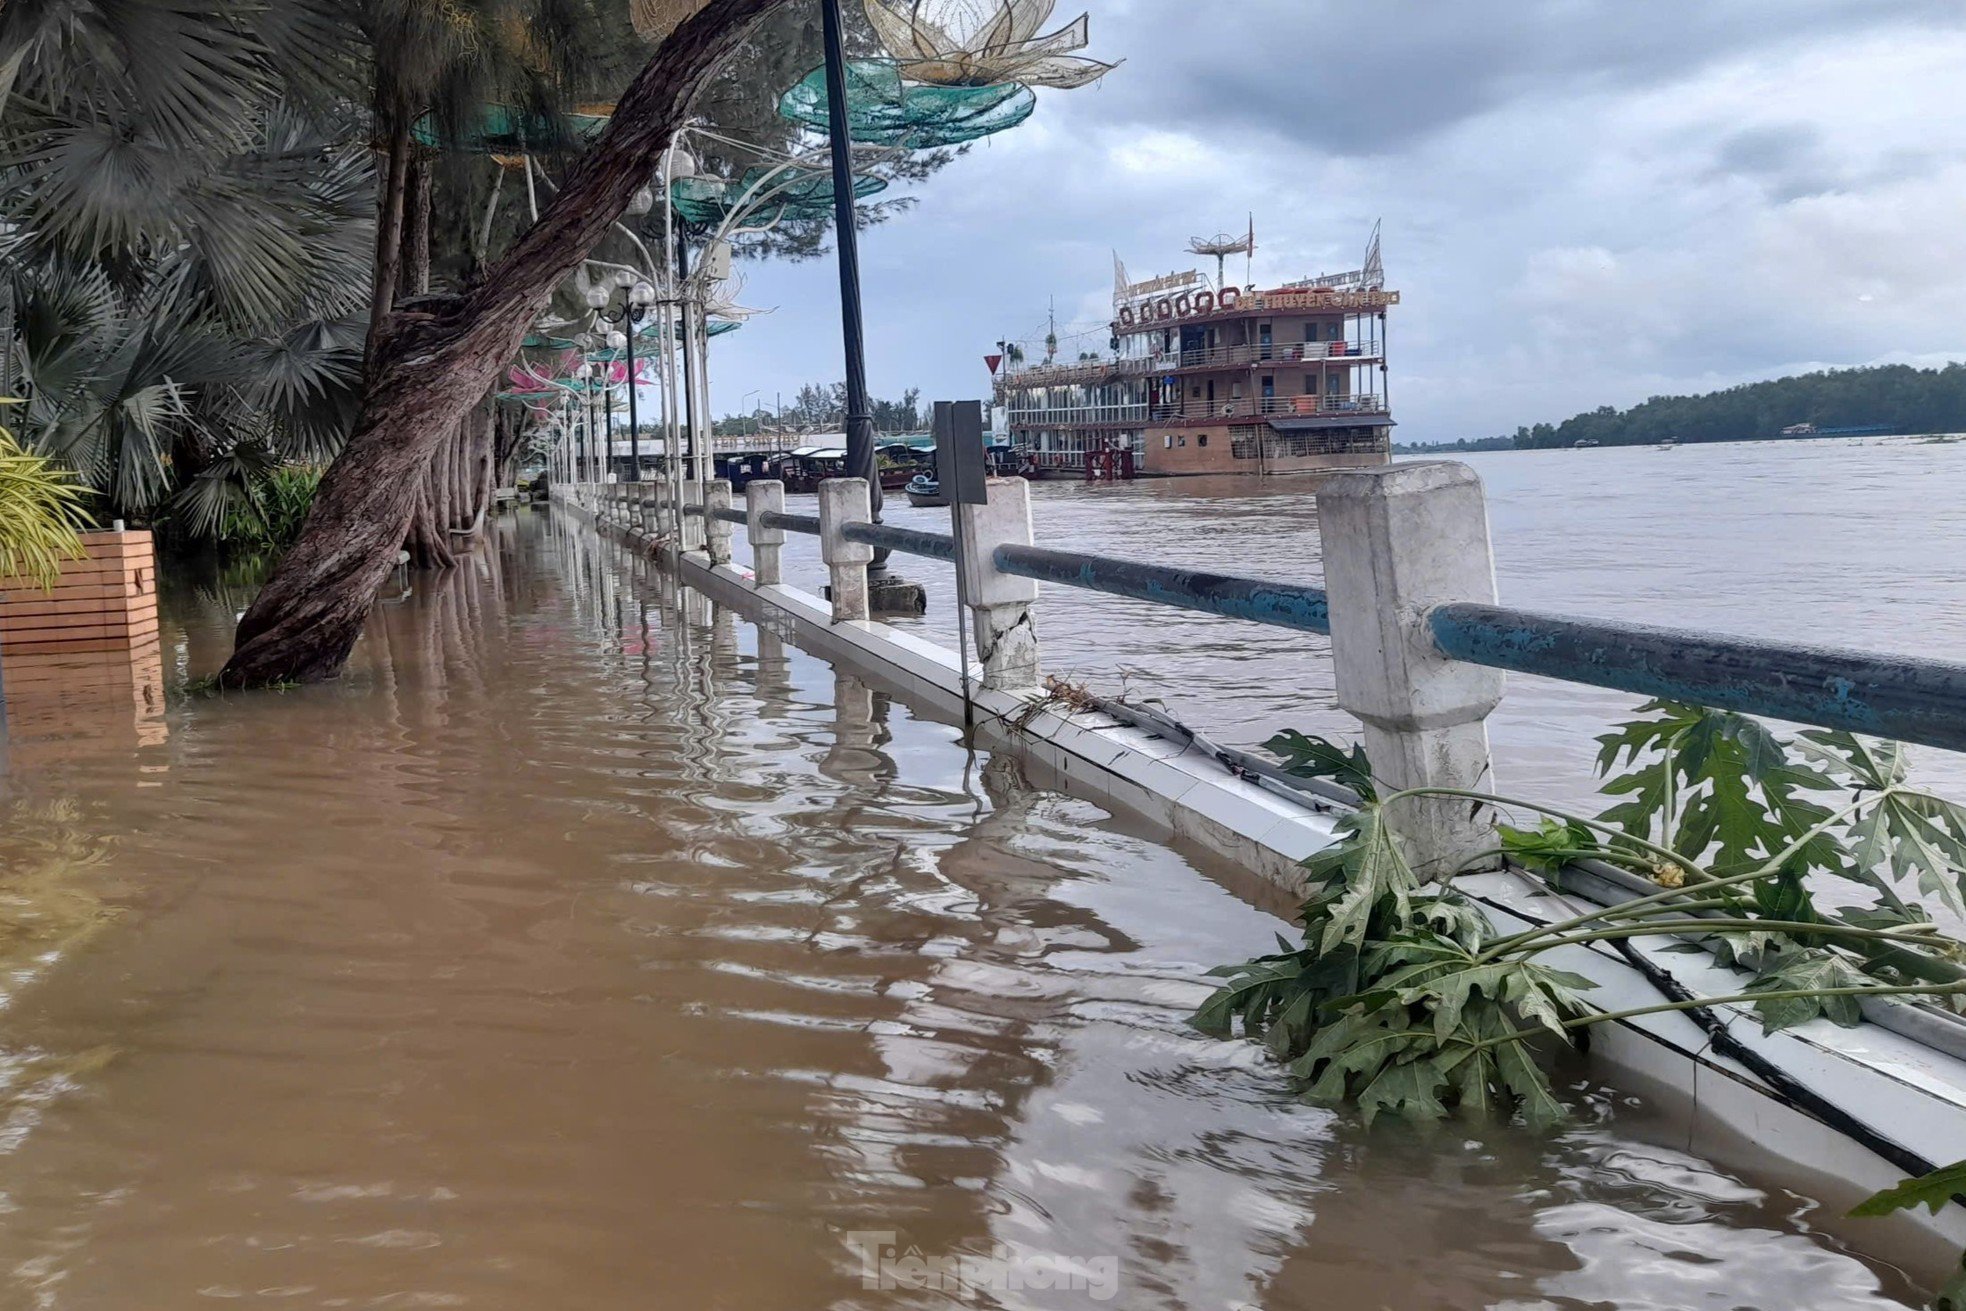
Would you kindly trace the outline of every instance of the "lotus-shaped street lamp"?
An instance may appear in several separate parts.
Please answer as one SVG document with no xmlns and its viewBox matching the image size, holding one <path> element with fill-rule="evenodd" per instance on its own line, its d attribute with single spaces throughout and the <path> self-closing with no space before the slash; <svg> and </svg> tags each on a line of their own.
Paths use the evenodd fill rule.
<svg viewBox="0 0 1966 1311">
<path fill-rule="evenodd" d="M 1096 81 L 1116 65 L 1075 54 L 1089 43 L 1089 19 L 1086 14 L 1048 33 L 1043 31 L 1053 12 L 1056 0 L 864 0 L 867 16 L 881 42 L 900 65 L 903 79 L 938 86 L 984 86 L 1011 82 L 1066 89 L 1084 86 Z"/>
</svg>

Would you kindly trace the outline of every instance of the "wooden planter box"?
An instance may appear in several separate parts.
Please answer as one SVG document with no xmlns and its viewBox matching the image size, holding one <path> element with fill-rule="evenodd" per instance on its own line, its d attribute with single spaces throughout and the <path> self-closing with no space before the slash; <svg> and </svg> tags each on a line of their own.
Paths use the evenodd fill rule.
<svg viewBox="0 0 1966 1311">
<path fill-rule="evenodd" d="M 158 622 L 154 550 L 148 530 L 84 534 L 86 558 L 63 562 L 59 581 L 50 593 L 22 579 L 0 577 L 0 657 L 45 656 L 127 652 L 157 640 Z"/>
</svg>

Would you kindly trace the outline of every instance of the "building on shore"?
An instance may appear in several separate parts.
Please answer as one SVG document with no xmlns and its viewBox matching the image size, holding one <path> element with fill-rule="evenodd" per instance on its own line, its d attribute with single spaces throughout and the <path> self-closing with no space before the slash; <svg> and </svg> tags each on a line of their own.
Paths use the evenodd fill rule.
<svg viewBox="0 0 1966 1311">
<path fill-rule="evenodd" d="M 1024 470 L 1036 476 L 1092 478 L 1321 471 L 1386 463 L 1392 421 L 1387 388 L 1386 317 L 1400 293 L 1386 289 L 1376 230 L 1361 269 L 1291 282 L 1269 289 L 1231 284 L 1196 270 L 1130 283 L 1117 261 L 1109 353 L 1105 357 L 1007 367 L 996 377 L 996 397 Z"/>
</svg>

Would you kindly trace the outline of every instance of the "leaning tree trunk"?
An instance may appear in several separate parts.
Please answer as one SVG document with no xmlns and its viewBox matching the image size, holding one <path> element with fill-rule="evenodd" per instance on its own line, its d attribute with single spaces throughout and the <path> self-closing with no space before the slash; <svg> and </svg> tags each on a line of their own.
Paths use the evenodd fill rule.
<svg viewBox="0 0 1966 1311">
<path fill-rule="evenodd" d="M 328 679 L 341 671 L 401 545 L 432 452 L 490 387 L 551 295 L 621 215 L 637 188 L 646 184 L 686 113 L 696 86 L 738 45 L 749 25 L 783 0 L 710 0 L 666 37 L 618 103 L 604 135 L 571 171 L 561 192 L 477 288 L 431 312 L 405 306 L 389 316 L 381 342 L 375 342 L 361 412 L 344 450 L 326 475 L 302 532 L 238 625 L 234 653 L 219 677 L 227 688 Z"/>
</svg>

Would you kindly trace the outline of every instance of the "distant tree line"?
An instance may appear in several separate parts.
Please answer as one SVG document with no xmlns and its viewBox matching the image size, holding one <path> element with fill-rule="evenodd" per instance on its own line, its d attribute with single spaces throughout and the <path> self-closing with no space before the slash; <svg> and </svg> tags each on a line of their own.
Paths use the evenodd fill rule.
<svg viewBox="0 0 1966 1311">
<path fill-rule="evenodd" d="M 782 424 L 788 428 L 810 431 L 841 431 L 845 426 L 846 390 L 844 381 L 823 385 L 805 384 L 782 404 Z M 877 433 L 923 432 L 930 425 L 919 387 L 906 389 L 899 401 L 875 399 L 870 402 L 870 413 Z M 714 430 L 718 436 L 744 436 L 781 425 L 781 410 L 761 405 L 748 413 L 727 415 L 715 421 Z"/>
<path fill-rule="evenodd" d="M 1822 428 L 1882 425 L 1889 431 L 1914 433 L 1966 431 L 1966 364 L 1955 363 L 1931 370 L 1899 365 L 1824 371 L 1741 385 L 1704 395 L 1654 397 L 1623 411 L 1606 405 L 1553 425 L 1545 423 L 1518 428 L 1509 443 L 1518 449 L 1569 447 L 1585 441 L 1604 446 L 1660 443 L 1670 438 L 1687 443 L 1749 440 L 1778 437 L 1784 428 L 1808 422 Z"/>
<path fill-rule="evenodd" d="M 1395 443 L 1392 447 L 1393 454 L 1426 454 L 1452 451 L 1458 452 L 1490 451 L 1515 449 L 1517 445 L 1516 437 L 1498 437 L 1474 439 L 1464 438 L 1449 442 L 1419 443 Z"/>
</svg>

